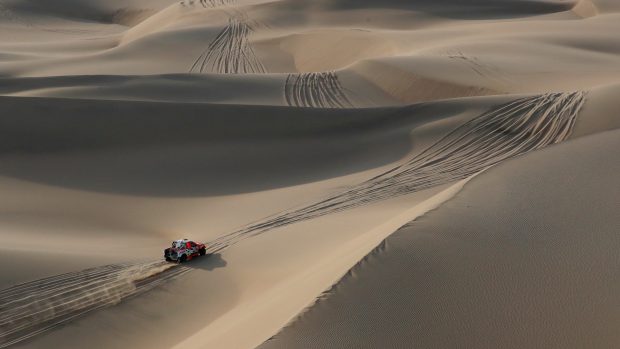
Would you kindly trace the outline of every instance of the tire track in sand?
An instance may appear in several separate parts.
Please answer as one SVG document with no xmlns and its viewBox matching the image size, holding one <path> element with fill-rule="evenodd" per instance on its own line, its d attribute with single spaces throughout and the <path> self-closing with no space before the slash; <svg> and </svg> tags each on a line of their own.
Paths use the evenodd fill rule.
<svg viewBox="0 0 620 349">
<path fill-rule="evenodd" d="M 161 284 L 169 279 L 189 272 L 189 268 L 161 261 L 108 265 L 50 277 L 14 286 L 0 292 L 0 349 L 26 340 L 94 310 L 119 303 L 122 300 L 141 294 Z"/>
<path fill-rule="evenodd" d="M 229 18 L 228 24 L 194 62 L 189 70 L 190 73 L 214 72 L 224 74 L 261 73 L 265 73 L 266 69 L 262 63 L 258 58 L 249 40 L 250 35 L 255 31 L 256 23 L 250 23 L 245 14 L 238 12 Z"/>
<path fill-rule="evenodd" d="M 220 252 L 240 241 L 263 233 L 272 229 L 342 211 L 464 179 L 508 159 L 563 141 L 571 134 L 578 114 L 585 101 L 585 92 L 554 93 L 522 98 L 494 108 L 461 125 L 413 158 L 377 176 L 313 204 L 274 215 L 230 233 L 208 243 L 208 253 Z M 188 272 L 190 268 L 161 261 L 110 265 L 51 277 L 19 285 L 0 291 L 0 349 L 38 335 L 91 311 L 118 303 L 123 300 L 141 294 L 174 277 Z"/>
<path fill-rule="evenodd" d="M 235 0 L 189 0 L 187 1 L 181 1 L 181 5 L 186 6 L 192 6 L 196 4 L 196 3 L 200 3 L 204 8 L 213 8 L 232 5 L 237 1 Z"/>
<path fill-rule="evenodd" d="M 347 96 L 344 89 L 341 84 L 337 75 L 333 70 L 326 72 L 314 72 L 298 74 L 289 74 L 286 80 L 284 90 L 284 94 L 286 101 L 289 106 L 300 107 L 325 108 L 350 108 L 354 105 Z"/>
<path fill-rule="evenodd" d="M 568 93 L 552 93 L 522 98 L 492 109 L 463 124 L 410 160 L 375 177 L 316 203 L 296 209 L 279 213 L 221 237 L 210 243 L 211 252 L 222 250 L 244 239 L 261 234 L 272 229 L 346 210 L 464 179 L 508 159 L 564 141 L 571 133 L 578 114 L 585 101 L 585 92 Z"/>
<path fill-rule="evenodd" d="M 233 4 L 236 1 L 232 0 L 200 0 L 201 5 L 206 8 L 224 6 Z"/>
<path fill-rule="evenodd" d="M 483 63 L 478 57 L 474 56 L 470 56 L 465 54 L 460 50 L 453 50 L 447 52 L 448 58 L 452 60 L 461 62 L 468 67 L 474 72 L 481 77 L 487 79 L 494 81 L 502 86 L 509 86 L 512 82 L 503 75 L 498 67 L 496 67 L 489 63 Z"/>
</svg>

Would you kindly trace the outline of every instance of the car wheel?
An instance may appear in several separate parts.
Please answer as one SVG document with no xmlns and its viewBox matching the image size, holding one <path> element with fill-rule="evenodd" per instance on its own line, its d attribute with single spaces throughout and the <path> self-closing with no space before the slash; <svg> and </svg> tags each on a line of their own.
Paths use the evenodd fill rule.
<svg viewBox="0 0 620 349">
<path fill-rule="evenodd" d="M 179 263 L 183 263 L 187 261 L 187 257 L 186 255 L 182 255 L 178 260 Z"/>
<path fill-rule="evenodd" d="M 207 249 L 204 248 L 200 249 L 199 253 L 202 257 L 203 256 L 206 254 L 206 250 Z"/>
</svg>

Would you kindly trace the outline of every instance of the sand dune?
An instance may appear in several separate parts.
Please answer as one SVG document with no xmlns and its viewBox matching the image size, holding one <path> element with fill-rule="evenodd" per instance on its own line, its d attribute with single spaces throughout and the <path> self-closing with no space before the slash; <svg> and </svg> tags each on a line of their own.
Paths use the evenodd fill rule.
<svg viewBox="0 0 620 349">
<path fill-rule="evenodd" d="M 138 348 L 367 347 L 398 347 L 413 343 L 420 347 L 610 347 L 616 342 L 614 231 L 617 219 L 614 146 L 618 137 L 620 96 L 620 7 L 615 0 L 410 0 L 56 0 L 0 0 L 0 264 L 0 347 L 103 348 L 126 346 Z M 161 249 L 182 236 L 207 243 L 212 256 L 179 266 L 161 262 Z"/>
<path fill-rule="evenodd" d="M 502 164 L 470 181 L 461 193 L 437 210 L 401 228 L 355 267 L 337 284 L 319 299 L 316 305 L 301 315 L 280 333 L 259 348 L 363 348 L 416 346 L 431 348 L 463 346 L 480 348 L 565 347 L 613 347 L 619 339 L 615 326 L 619 320 L 614 305 L 618 300 L 617 250 L 619 242 L 614 227 L 619 194 L 615 174 L 620 170 L 616 150 L 620 144 L 619 131 L 614 131 L 573 141 Z"/>
<path fill-rule="evenodd" d="M 303 208 L 281 214 L 219 238 L 211 243 L 212 251 L 219 251 L 238 241 L 272 229 L 363 205 L 455 182 L 473 175 L 507 159 L 563 141 L 570 135 L 577 115 L 584 101 L 584 94 L 580 92 L 565 94 L 552 94 L 522 99 L 496 108 L 477 117 L 454 130 L 406 162 L 360 184 L 352 186 L 345 191 Z"/>
<path fill-rule="evenodd" d="M 285 97 L 289 106 L 300 107 L 329 108 L 343 108 L 347 107 L 352 108 L 353 104 L 348 98 L 335 72 L 321 72 L 319 73 L 305 73 L 297 75 L 288 75 L 285 85 Z"/>
<path fill-rule="evenodd" d="M 8 288 L 0 293 L 0 301 L 2 302 L 0 322 L 0 339 L 3 347 L 20 342 L 44 332 L 98 308 L 116 304 L 130 296 L 136 296 L 149 290 L 168 279 L 179 276 L 189 271 L 188 268 L 178 267 L 164 261 L 149 263 L 110 265 L 50 277 Z"/>
<path fill-rule="evenodd" d="M 239 242 L 272 229 L 308 219 L 314 218 L 352 208 L 368 205 L 375 201 L 439 186 L 443 183 L 449 183 L 477 172 L 506 157 L 510 157 L 525 151 L 566 139 L 572 130 L 576 114 L 583 103 L 584 93 L 573 93 L 538 96 L 520 99 L 508 104 L 501 105 L 482 115 L 475 117 L 424 150 L 402 165 L 389 170 L 369 181 L 325 201 L 251 225 L 244 229 L 214 240 L 210 244 L 210 252 L 221 252 Z M 499 152 L 498 159 L 486 158 L 468 160 L 467 156 L 454 157 L 462 162 L 453 166 L 441 152 L 468 152 L 485 153 L 475 150 L 479 145 L 488 146 Z M 70 308 L 66 311 L 70 314 L 85 312 L 108 304 L 107 298 L 101 299 L 96 297 L 98 291 L 86 287 L 76 294 L 81 297 L 89 297 L 94 292 L 94 303 L 80 303 L 78 309 Z M 421 176 L 419 171 L 425 172 L 424 162 L 432 164 L 436 155 L 444 158 L 436 169 L 441 174 L 443 166 L 447 166 L 445 174 L 453 177 L 436 176 L 439 183 L 428 183 L 430 177 L 428 173 Z M 487 141 L 478 137 L 467 138 L 472 131 L 494 129 L 501 132 L 489 132 Z M 513 145 L 509 138 L 505 137 L 507 130 L 511 132 L 517 140 L 522 139 L 527 143 Z M 109 287 L 106 278 L 96 280 L 95 286 Z M 507 120 L 514 122 L 513 129 L 500 126 Z M 540 134 L 540 139 L 521 136 L 529 133 Z M 61 317 L 43 320 L 52 322 L 65 320 Z M 148 264 L 138 264 L 142 269 L 151 270 Z M 111 298 L 116 300 L 127 295 L 123 294 Z M 471 170 L 460 173 L 468 166 L 473 166 Z M 520 115 L 522 119 L 510 117 L 515 114 Z M 39 323 L 29 322 L 38 329 Z M 501 150 L 504 141 L 506 155 Z M 132 279 L 122 279 L 132 285 Z M 64 292 L 61 288 L 59 296 L 63 298 Z M 9 334 L 16 330 L 9 326 Z M 72 284 L 64 285 L 71 290 Z M 46 303 L 43 309 L 50 309 Z M 158 267 L 162 264 L 152 262 Z M 114 278 L 112 285 L 116 283 Z"/>
<path fill-rule="evenodd" d="M 254 73 L 266 73 L 265 68 L 257 57 L 249 41 L 250 34 L 255 30 L 251 23 L 248 23 L 246 16 L 242 14 L 230 18 L 228 24 L 209 45 L 207 49 L 198 57 L 188 72 L 194 72 L 201 73 L 205 71 L 215 72 L 225 74 Z"/>
</svg>

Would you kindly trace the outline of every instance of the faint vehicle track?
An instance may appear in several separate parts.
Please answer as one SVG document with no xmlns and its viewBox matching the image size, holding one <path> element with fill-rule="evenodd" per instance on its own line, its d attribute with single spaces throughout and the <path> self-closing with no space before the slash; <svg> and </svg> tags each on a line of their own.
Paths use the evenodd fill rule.
<svg viewBox="0 0 620 349">
<path fill-rule="evenodd" d="M 237 1 L 235 0 L 188 0 L 186 1 L 181 1 L 181 4 L 185 6 L 190 5 L 188 6 L 193 6 L 194 4 L 199 3 L 205 8 L 212 8 L 231 5 L 235 3 Z"/>
<path fill-rule="evenodd" d="M 205 8 L 208 7 L 213 7 L 224 6 L 232 4 L 236 1 L 233 0 L 200 0 L 200 2 Z"/>
<path fill-rule="evenodd" d="M 566 140 L 571 133 L 578 114 L 585 101 L 585 91 L 567 93 L 552 93 L 522 98 L 490 110 L 465 123 L 407 162 L 366 181 L 316 203 L 300 208 L 280 213 L 223 236 L 210 243 L 210 250 L 219 251 L 244 239 L 261 234 L 269 230 L 307 220 L 434 187 L 463 179 L 506 160 Z"/>
<path fill-rule="evenodd" d="M 249 37 L 255 30 L 256 24 L 249 22 L 247 18 L 243 13 L 238 12 L 229 19 L 229 23 L 216 37 L 207 48 L 194 62 L 189 70 L 190 73 L 215 72 L 225 74 L 256 73 L 265 73 L 266 69 L 257 56 L 250 42 Z"/>
<path fill-rule="evenodd" d="M 302 107 L 327 108 L 349 108 L 354 106 L 347 96 L 344 89 L 341 84 L 337 75 L 333 70 L 327 72 L 314 72 L 288 75 L 285 83 L 284 94 L 286 101 L 289 106 Z"/>
<path fill-rule="evenodd" d="M 121 300 L 141 294 L 157 286 L 171 278 L 185 273 L 191 269 L 161 261 L 109 265 L 51 277 L 22 284 L 0 291 L 0 348 L 4 348 L 30 338 L 96 309 L 119 303 Z"/>
<path fill-rule="evenodd" d="M 461 125 L 413 158 L 379 175 L 318 202 L 300 208 L 282 212 L 222 236 L 208 244 L 208 253 L 219 252 L 243 240 L 276 228 L 415 192 L 466 178 L 508 159 L 566 140 L 572 132 L 577 116 L 585 101 L 585 92 L 553 93 L 522 98 L 494 108 Z M 19 285 L 0 291 L 0 349 L 42 333 L 91 311 L 118 303 L 122 300 L 141 294 L 174 277 L 188 272 L 190 268 L 161 261 L 110 265 L 51 277 Z"/>
<path fill-rule="evenodd" d="M 484 78 L 497 81 L 501 84 L 511 84 L 500 72 L 498 68 L 490 64 L 481 62 L 478 57 L 465 55 L 462 51 L 458 50 L 447 52 L 448 58 L 462 62 L 478 75 Z"/>
<path fill-rule="evenodd" d="M 450 59 L 459 60 L 469 65 L 471 69 L 479 75 L 484 77 L 486 76 L 485 72 L 487 69 L 486 65 L 480 63 L 476 57 L 472 57 L 466 56 L 462 51 L 458 50 L 456 51 L 452 51 L 448 52 L 448 56 Z"/>
</svg>

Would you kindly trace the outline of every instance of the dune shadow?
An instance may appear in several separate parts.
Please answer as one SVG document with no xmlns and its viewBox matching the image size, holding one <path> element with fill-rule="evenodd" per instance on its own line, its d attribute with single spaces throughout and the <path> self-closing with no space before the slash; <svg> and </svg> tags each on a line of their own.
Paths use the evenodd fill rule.
<svg viewBox="0 0 620 349">
<path fill-rule="evenodd" d="M 224 105 L 83 100 L 73 100 L 0 96 L 0 124 L 3 132 L 0 138 L 0 175 L 49 185 L 81 190 L 128 195 L 168 197 L 195 197 L 253 192 L 319 181 L 375 168 L 401 159 L 411 148 L 410 132 L 402 124 L 417 123 L 413 110 L 396 108 L 366 110 L 297 108 L 293 112 L 290 107 Z M 395 130 L 388 134 L 384 130 Z"/>
<path fill-rule="evenodd" d="M 440 1 L 434 0 L 396 0 L 376 2 L 353 0 L 337 0 L 330 4 L 333 8 L 380 8 L 397 9 L 401 10 L 406 9 L 426 13 L 433 16 L 454 19 L 490 19 L 515 18 L 527 16 L 555 13 L 569 10 L 574 7 L 575 3 L 574 1 L 561 2 L 544 0 L 472 0 L 468 1 L 452 0 L 444 0 Z"/>
<path fill-rule="evenodd" d="M 526 97 L 492 108 L 458 127 L 409 160 L 376 176 L 313 204 L 296 209 L 285 211 L 232 232 L 210 242 L 211 251 L 219 251 L 244 239 L 261 234 L 272 229 L 331 214 L 431 188 L 461 180 L 507 160 L 566 140 L 571 134 L 578 115 L 585 101 L 585 91 L 551 93 Z"/>
<path fill-rule="evenodd" d="M 227 266 L 227 261 L 223 259 L 221 253 L 212 253 L 200 258 L 198 258 L 183 264 L 185 266 L 189 268 L 200 269 L 211 271 L 219 268 L 223 268 Z"/>
</svg>

